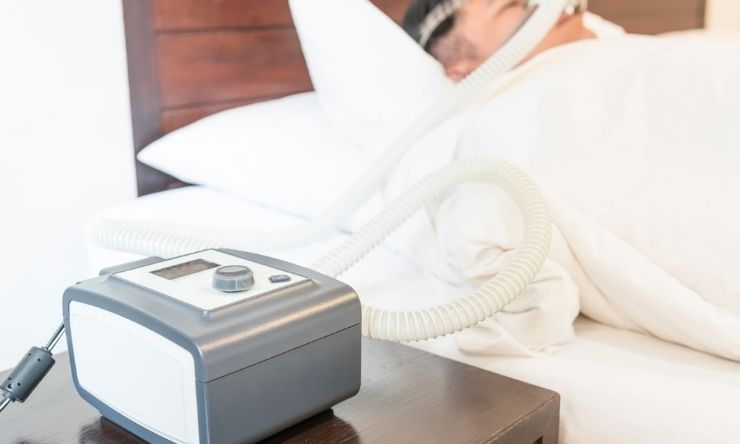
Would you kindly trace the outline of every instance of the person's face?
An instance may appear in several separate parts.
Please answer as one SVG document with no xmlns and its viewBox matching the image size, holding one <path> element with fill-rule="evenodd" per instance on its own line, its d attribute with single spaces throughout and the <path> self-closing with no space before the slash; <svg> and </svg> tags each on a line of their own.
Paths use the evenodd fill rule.
<svg viewBox="0 0 740 444">
<path fill-rule="evenodd" d="M 448 33 L 434 42 L 430 48 L 430 53 L 443 64 L 446 73 L 453 81 L 460 81 L 485 61 L 502 46 L 520 25 L 526 16 L 528 11 L 525 0 L 468 0 L 456 13 L 453 27 Z"/>
</svg>

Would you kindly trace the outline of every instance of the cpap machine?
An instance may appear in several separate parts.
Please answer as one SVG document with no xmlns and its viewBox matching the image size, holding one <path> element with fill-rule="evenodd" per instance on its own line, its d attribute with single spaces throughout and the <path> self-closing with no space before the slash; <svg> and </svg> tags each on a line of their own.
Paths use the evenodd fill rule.
<svg viewBox="0 0 740 444">
<path fill-rule="evenodd" d="M 233 231 L 191 232 L 181 227 L 130 224 L 110 226 L 103 223 L 93 228 L 93 239 L 103 246 L 152 256 L 143 260 L 103 270 L 98 277 L 79 282 L 65 291 L 63 299 L 64 322 L 44 347 L 32 347 L 0 387 L 0 411 L 13 401 L 24 402 L 54 364 L 51 350 L 66 333 L 74 384 L 80 395 L 107 418 L 151 443 L 229 443 L 258 441 L 355 395 L 360 387 L 361 335 L 389 341 L 419 341 L 458 332 L 491 317 L 520 295 L 534 279 L 548 254 L 552 224 L 546 203 L 535 183 L 515 166 L 489 157 L 454 162 L 419 181 L 362 229 L 309 268 L 242 251 L 270 251 L 299 246 L 331 236 L 337 223 L 347 217 L 381 185 L 390 171 L 412 144 L 465 104 L 474 103 L 476 95 L 494 79 L 517 65 L 544 37 L 563 14 L 585 9 L 585 0 L 532 0 L 527 18 L 502 49 L 456 87 L 455 91 L 419 118 L 353 188 L 337 204 L 314 222 L 285 232 L 245 232 Z M 363 304 L 351 287 L 335 279 L 366 255 L 419 209 L 446 197 L 459 184 L 472 181 L 497 183 L 511 194 L 523 214 L 525 236 L 513 259 L 495 277 L 465 297 L 435 307 L 409 311 L 391 311 Z M 442 8 L 455 8 L 444 2 Z"/>
</svg>

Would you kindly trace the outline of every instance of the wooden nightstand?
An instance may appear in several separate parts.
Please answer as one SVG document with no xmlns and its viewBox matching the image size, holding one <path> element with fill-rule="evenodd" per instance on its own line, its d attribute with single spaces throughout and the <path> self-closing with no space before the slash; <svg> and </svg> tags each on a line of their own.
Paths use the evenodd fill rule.
<svg viewBox="0 0 740 444">
<path fill-rule="evenodd" d="M 316 416 L 270 438 L 265 442 L 315 443 L 351 442 L 376 443 L 494 443 L 553 444 L 558 442 L 559 395 L 550 391 L 397 344 L 364 339 L 362 389 L 357 396 L 338 405 L 332 410 Z M 39 442 L 62 443 L 138 443 L 142 441 L 100 416 L 98 412 L 79 398 L 72 385 L 67 354 L 59 354 L 56 365 L 37 390 L 25 404 L 13 404 L 0 415 L 0 442 L 5 443 L 28 443 Z"/>
</svg>

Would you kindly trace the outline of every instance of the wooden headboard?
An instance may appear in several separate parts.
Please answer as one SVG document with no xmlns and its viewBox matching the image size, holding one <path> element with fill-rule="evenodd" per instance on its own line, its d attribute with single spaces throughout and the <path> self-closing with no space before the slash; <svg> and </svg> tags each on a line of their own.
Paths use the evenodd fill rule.
<svg viewBox="0 0 740 444">
<path fill-rule="evenodd" d="M 311 84 L 286 0 L 123 0 L 130 87 L 132 122 L 135 153 L 163 135 L 209 114 L 236 106 L 267 100 L 312 89 Z M 630 32 L 649 34 L 704 27 L 705 0 L 590 0 L 589 9 L 623 26 Z M 138 192 L 142 195 L 183 185 L 175 179 L 137 162 L 136 168 Z M 383 11 L 399 22 L 410 0 L 373 0 Z"/>
</svg>

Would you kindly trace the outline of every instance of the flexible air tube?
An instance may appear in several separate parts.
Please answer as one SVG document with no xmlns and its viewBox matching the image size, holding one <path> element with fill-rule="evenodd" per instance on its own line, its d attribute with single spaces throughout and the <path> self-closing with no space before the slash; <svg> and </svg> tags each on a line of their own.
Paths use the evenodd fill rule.
<svg viewBox="0 0 740 444">
<path fill-rule="evenodd" d="M 493 56 L 456 86 L 455 91 L 432 107 L 410 126 L 373 165 L 367 172 L 338 202 L 314 221 L 292 229 L 276 231 L 245 231 L 240 233 L 241 239 L 240 243 L 255 251 L 271 251 L 291 248 L 330 237 L 341 222 L 369 199 L 372 194 L 381 187 L 384 181 L 411 146 L 450 115 L 457 112 L 463 105 L 474 101 L 479 92 L 490 85 L 496 78 L 512 69 L 539 44 L 556 23 L 571 0 L 540 0 L 531 2 L 533 11 L 514 35 Z M 144 254 L 158 254 L 167 257 L 182 250 L 183 245 L 189 245 L 188 238 L 200 240 L 211 243 L 224 237 L 227 233 L 212 232 L 204 234 L 184 232 L 177 226 L 133 223 L 124 223 L 99 220 L 89 230 L 91 239 L 101 247 Z"/>
<path fill-rule="evenodd" d="M 348 269 L 378 245 L 405 221 L 426 204 L 440 201 L 462 183 L 471 181 L 496 183 L 510 194 L 521 211 L 524 224 L 524 237 L 513 258 L 496 276 L 467 296 L 435 307 L 410 311 L 396 311 L 373 307 L 367 304 L 362 305 L 362 335 L 379 339 L 395 341 L 412 341 L 428 339 L 453 333 L 472 326 L 492 316 L 514 300 L 533 281 L 545 260 L 550 246 L 552 223 L 547 205 L 539 189 L 529 176 L 508 162 L 487 157 L 468 159 L 452 163 L 419 181 L 356 234 L 347 240 L 310 268 L 331 276 L 337 276 Z"/>
<path fill-rule="evenodd" d="M 546 202 L 534 181 L 517 167 L 507 162 L 488 157 L 457 161 L 421 179 L 358 232 L 310 267 L 328 276 L 337 277 L 363 258 L 417 211 L 429 203 L 439 202 L 463 182 L 490 182 L 500 186 L 511 195 L 521 212 L 524 225 L 524 237 L 513 258 L 495 277 L 468 296 L 436 307 L 411 311 L 391 311 L 362 304 L 363 334 L 374 338 L 396 341 L 412 341 L 432 338 L 452 333 L 474 325 L 492 316 L 511 302 L 532 282 L 543 263 L 549 250 L 552 224 Z M 168 257 L 211 248 L 222 247 L 249 249 L 249 245 L 240 231 L 203 232 L 179 227 L 174 230 L 172 226 L 167 233 L 149 231 L 147 237 L 136 236 L 139 242 L 133 250 L 137 252 Z M 122 226 L 117 230 L 110 230 L 107 235 L 129 238 L 128 227 Z M 109 243 L 116 243 L 115 239 L 109 239 Z"/>
<path fill-rule="evenodd" d="M 523 172 L 509 163 L 491 158 L 480 158 L 455 162 L 422 179 L 357 233 L 313 266 L 318 271 L 331 276 L 339 276 L 374 248 L 407 219 L 427 203 L 436 202 L 462 183 L 469 181 L 486 181 L 498 184 L 511 194 L 522 212 L 525 229 L 524 238 L 514 257 L 495 277 L 468 296 L 431 308 L 409 311 L 395 311 L 362 305 L 362 334 L 375 338 L 396 341 L 410 341 L 427 339 L 453 333 L 476 324 L 490 317 L 512 301 L 532 282 L 543 263 L 549 249 L 552 222 L 545 201 L 533 181 Z M 521 28 L 499 51 L 456 87 L 452 94 L 433 107 L 395 141 L 389 149 L 339 202 L 315 221 L 292 230 L 264 232 L 224 230 L 197 231 L 181 226 L 100 221 L 90 229 L 92 239 L 103 247 L 151 255 L 169 257 L 214 247 L 225 247 L 259 251 L 289 248 L 320 240 L 331 235 L 336 225 L 366 201 L 368 197 L 380 187 L 392 169 L 414 143 L 465 104 L 474 100 L 477 93 L 488 86 L 495 78 L 510 70 L 534 49 L 559 19 L 570 0 L 541 0 Z"/>
</svg>

